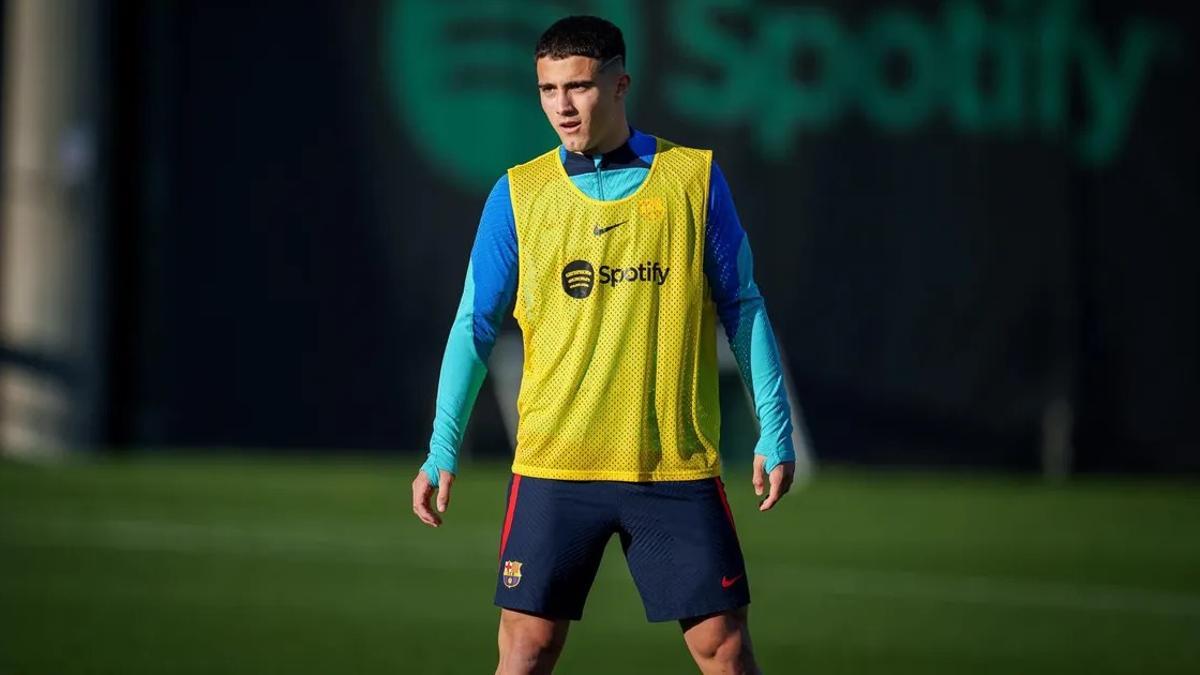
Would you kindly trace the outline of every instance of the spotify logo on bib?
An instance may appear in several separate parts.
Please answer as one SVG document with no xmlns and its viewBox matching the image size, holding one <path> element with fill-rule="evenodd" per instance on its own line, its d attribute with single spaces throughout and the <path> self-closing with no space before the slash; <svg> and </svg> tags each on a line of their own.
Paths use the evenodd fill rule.
<svg viewBox="0 0 1200 675">
<path fill-rule="evenodd" d="M 595 277 L 594 269 L 591 263 L 585 260 L 576 260 L 567 264 L 562 271 L 562 285 L 566 294 L 574 298 L 581 299 L 588 297 L 593 289 Z"/>
<path fill-rule="evenodd" d="M 619 286 L 626 287 L 630 284 L 647 284 L 653 287 L 662 287 L 667 281 L 671 268 L 654 261 L 648 261 L 633 265 L 612 266 L 605 264 L 600 264 L 598 278 L 600 285 L 614 289 Z M 596 270 L 590 262 L 585 260 L 574 260 L 563 267 L 562 274 L 562 283 L 564 291 L 568 296 L 578 299 L 586 298 L 590 296 L 597 280 Z"/>
</svg>

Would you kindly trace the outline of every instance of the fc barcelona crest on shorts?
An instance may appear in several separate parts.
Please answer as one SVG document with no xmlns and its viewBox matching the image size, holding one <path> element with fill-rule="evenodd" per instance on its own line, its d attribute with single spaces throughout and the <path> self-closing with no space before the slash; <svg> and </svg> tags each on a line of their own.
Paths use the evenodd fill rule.
<svg viewBox="0 0 1200 675">
<path fill-rule="evenodd" d="M 505 561 L 504 565 L 503 576 L 504 585 L 509 588 L 514 588 L 520 583 L 521 577 L 521 571 L 522 563 L 518 561 Z"/>
</svg>

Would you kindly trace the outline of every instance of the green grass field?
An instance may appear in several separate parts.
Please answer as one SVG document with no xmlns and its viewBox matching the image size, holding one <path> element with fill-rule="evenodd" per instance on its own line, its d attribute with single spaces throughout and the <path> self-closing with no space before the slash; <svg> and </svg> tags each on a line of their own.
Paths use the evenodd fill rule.
<svg viewBox="0 0 1200 675">
<path fill-rule="evenodd" d="M 4 675 L 98 673 L 485 673 L 494 669 L 496 611 L 491 602 L 507 472 L 501 465 L 465 466 L 445 527 L 431 531 L 410 514 L 408 488 L 416 461 L 158 458 L 40 467 L 0 462 L 0 669 Z M 1028 478 L 828 471 L 767 514 L 759 514 L 744 474 L 726 477 L 753 588 L 752 624 L 760 662 L 768 673 L 859 674 L 1200 673 L 1200 494 L 1195 483 L 1085 479 L 1058 489 Z M 694 673 L 676 624 L 647 624 L 616 542 L 612 542 L 581 623 L 574 625 L 558 673 Z"/>
</svg>

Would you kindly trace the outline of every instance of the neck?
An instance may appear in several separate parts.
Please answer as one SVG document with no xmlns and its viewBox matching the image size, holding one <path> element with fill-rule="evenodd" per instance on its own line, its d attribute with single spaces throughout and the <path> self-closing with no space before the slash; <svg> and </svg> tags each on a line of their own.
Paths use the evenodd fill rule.
<svg viewBox="0 0 1200 675">
<path fill-rule="evenodd" d="M 614 133 L 608 138 L 604 139 L 596 144 L 593 148 L 585 150 L 582 154 L 589 155 L 598 154 L 602 155 L 617 149 L 626 143 L 630 136 L 630 132 L 628 124 L 623 118 L 615 128 Z"/>
</svg>

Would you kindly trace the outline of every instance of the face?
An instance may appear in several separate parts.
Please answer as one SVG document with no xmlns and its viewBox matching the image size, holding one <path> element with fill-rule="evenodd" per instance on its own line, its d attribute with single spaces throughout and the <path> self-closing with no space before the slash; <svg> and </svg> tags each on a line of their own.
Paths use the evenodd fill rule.
<svg viewBox="0 0 1200 675">
<path fill-rule="evenodd" d="M 630 79 L 618 62 L 609 64 L 602 70 L 600 60 L 579 56 L 572 56 L 561 59 L 544 57 L 537 60 L 536 66 L 541 103 L 546 116 L 566 149 L 573 152 L 607 151 L 612 148 L 603 147 L 615 138 L 622 138 L 625 130 L 624 99 Z"/>
</svg>

